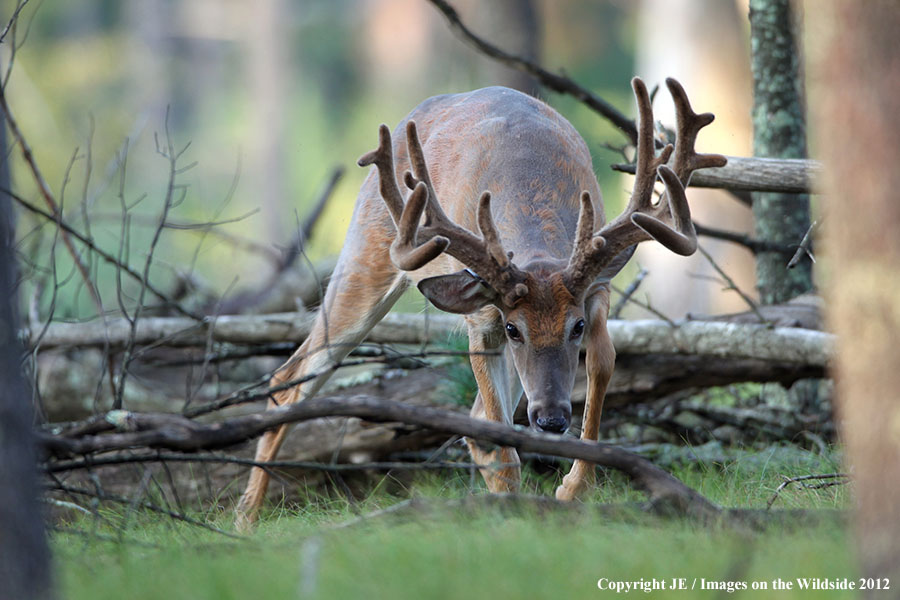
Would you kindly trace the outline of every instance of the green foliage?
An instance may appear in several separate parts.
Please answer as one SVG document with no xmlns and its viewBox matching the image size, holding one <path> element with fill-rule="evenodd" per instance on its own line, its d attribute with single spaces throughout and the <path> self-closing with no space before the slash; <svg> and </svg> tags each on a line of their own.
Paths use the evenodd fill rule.
<svg viewBox="0 0 900 600">
<path fill-rule="evenodd" d="M 260 242 L 276 253 L 288 242 L 297 220 L 308 213 L 331 169 L 341 164 L 347 169 L 307 248 L 312 261 L 339 252 L 359 188 L 368 171 L 354 167 L 356 158 L 374 146 L 379 122 L 394 124 L 426 97 L 495 84 L 478 69 L 483 60 L 447 31 L 438 13 L 424 3 L 404 16 L 409 20 L 398 28 L 396 18 L 380 20 L 382 12 L 353 0 L 333 0 L 284 5 L 274 32 L 267 32 L 268 54 L 255 50 L 261 34 L 247 24 L 251 15 L 242 3 L 175 3 L 158 12 L 141 4 L 74 0 L 28 4 L 15 39 L 29 38 L 17 51 L 8 90 L 11 108 L 69 222 L 87 233 L 81 214 L 88 213 L 93 238 L 99 246 L 117 256 L 122 241 L 119 197 L 120 154 L 127 138 L 129 151 L 124 193 L 129 204 L 146 193 L 146 199 L 133 210 L 123 259 L 139 269 L 160 211 L 166 178 L 165 164 L 154 152 L 154 133 L 163 138 L 165 111 L 177 147 L 193 141 L 182 166 L 197 160 L 198 166 L 178 178 L 188 195 L 170 216 L 171 223 L 198 223 L 246 217 L 213 229 L 165 230 L 150 275 L 160 289 L 171 290 L 179 277 L 189 273 L 218 294 L 260 284 L 266 274 L 265 259 L 233 241 L 235 237 Z M 626 84 L 633 71 L 630 11 L 622 7 L 571 2 L 542 6 L 543 63 L 561 68 L 627 112 L 633 104 Z M 52 229 L 43 220 L 21 212 L 18 231 L 25 257 L 35 266 L 23 269 L 22 298 L 37 297 L 41 318 L 53 308 L 58 318 L 94 318 L 97 312 L 64 249 L 52 250 Z M 623 136 L 576 100 L 548 92 L 545 99 L 571 120 L 589 144 L 605 195 L 608 215 L 619 211 L 624 186 L 606 165 L 620 158 L 601 149 L 603 143 L 621 144 Z M 76 245 L 97 281 L 106 310 L 117 307 L 116 271 Z M 16 152 L 10 153 L 13 184 L 18 193 L 43 207 L 30 174 Z M 281 109 L 267 115 L 259 97 L 275 98 Z M 137 288 L 126 280 L 121 295 L 129 306 Z M 277 70 L 276 76 L 259 79 L 263 64 Z M 271 177 L 281 182 L 270 193 L 263 184 Z M 58 291 L 51 271 L 55 263 L 60 283 Z M 228 192 L 237 175 L 234 194 Z"/>
<path fill-rule="evenodd" d="M 74 600 L 106 598 L 189 600 L 264 597 L 351 598 L 355 597 L 414 598 L 549 597 L 572 598 L 596 597 L 599 577 L 620 580 L 682 577 L 715 580 L 770 581 L 775 578 L 855 576 L 848 536 L 842 526 L 823 524 L 784 530 L 778 526 L 754 533 L 725 526 L 708 527 L 677 520 L 662 520 L 623 509 L 605 516 L 585 509 L 576 514 L 490 508 L 415 510 L 357 521 L 357 516 L 396 505 L 407 498 L 423 498 L 437 505 L 448 499 L 471 497 L 471 477 L 463 473 L 418 475 L 397 494 L 381 483 L 367 496 L 351 505 L 343 495 L 306 491 L 300 508 L 282 505 L 268 511 L 250 540 L 234 541 L 210 532 L 153 515 L 130 511 L 124 530 L 122 514 L 105 513 L 100 521 L 88 516 L 72 525 L 111 538 L 112 542 L 60 532 L 54 538 L 63 596 Z M 784 475 L 795 475 L 837 467 L 838 454 L 811 458 L 775 450 L 700 468 L 682 467 L 674 474 L 720 505 L 762 508 Z M 849 503 L 845 487 L 783 491 L 778 505 L 797 508 L 845 508 Z M 620 474 L 600 474 L 601 485 L 585 503 L 625 506 L 641 499 Z M 549 495 L 559 480 L 559 473 L 538 473 L 526 467 L 522 491 Z M 228 513 L 195 515 L 228 529 Z M 812 597 L 795 591 L 778 597 Z M 855 597 L 830 591 L 828 598 Z M 484 492 L 478 476 L 474 495 Z"/>
<path fill-rule="evenodd" d="M 441 383 L 436 396 L 438 401 L 461 406 L 472 406 L 478 390 L 476 381 L 467 356 L 461 355 L 448 363 L 446 370 L 446 376 Z M 464 336 L 460 335 L 448 341 L 448 349 L 461 353 L 468 352 L 468 339 Z"/>
</svg>

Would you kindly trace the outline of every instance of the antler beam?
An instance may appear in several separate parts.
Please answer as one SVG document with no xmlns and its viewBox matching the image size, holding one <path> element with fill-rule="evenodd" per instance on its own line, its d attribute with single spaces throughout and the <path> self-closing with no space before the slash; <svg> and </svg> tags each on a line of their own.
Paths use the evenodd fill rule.
<svg viewBox="0 0 900 600">
<path fill-rule="evenodd" d="M 458 260 L 478 274 L 501 298 L 506 305 L 513 306 L 528 293 L 524 273 L 511 262 L 512 254 L 505 252 L 491 214 L 489 191 L 482 193 L 477 205 L 477 221 L 481 238 L 453 222 L 442 209 L 433 186 L 415 123 L 412 119 L 406 124 L 407 144 L 412 172 L 405 172 L 404 182 L 412 191 L 405 204 L 395 178 L 391 136 L 386 124 L 381 126 L 379 132 L 379 148 L 360 157 L 359 166 L 376 165 L 379 176 L 380 191 L 397 228 L 397 235 L 391 247 L 391 259 L 399 269 L 409 271 L 421 268 L 444 252 Z M 424 212 L 425 224 L 419 225 Z"/>
<path fill-rule="evenodd" d="M 668 144 L 659 155 L 655 154 L 653 113 L 648 91 L 643 81 L 636 76 L 632 81 L 639 117 L 636 176 L 631 197 L 625 211 L 595 234 L 588 236 L 582 229 L 593 222 L 593 208 L 586 192 L 582 196 L 579 230 L 566 274 L 570 289 L 576 293 L 583 291 L 610 262 L 630 247 L 643 241 L 654 239 L 670 250 L 681 255 L 690 255 L 696 250 L 697 242 L 685 193 L 692 173 L 697 169 L 725 165 L 725 156 L 695 153 L 694 146 L 699 130 L 713 121 L 714 117 L 711 113 L 697 114 L 693 112 L 684 89 L 676 80 L 669 78 L 666 82 L 675 102 L 677 117 L 676 145 Z M 653 203 L 654 187 L 657 177 L 662 178 L 666 191 L 657 204 Z M 673 168 L 665 166 L 674 150 Z"/>
</svg>

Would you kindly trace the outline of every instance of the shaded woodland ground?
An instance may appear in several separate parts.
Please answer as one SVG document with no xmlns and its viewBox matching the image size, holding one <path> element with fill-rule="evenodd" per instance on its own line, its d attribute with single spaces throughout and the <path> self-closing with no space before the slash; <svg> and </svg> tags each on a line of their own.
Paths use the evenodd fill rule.
<svg viewBox="0 0 900 600">
<path fill-rule="evenodd" d="M 232 535 L 225 516 L 240 490 L 252 456 L 252 439 L 274 423 L 300 421 L 276 464 L 270 517 L 320 503 L 345 503 L 336 512 L 315 515 L 299 528 L 339 522 L 371 510 L 376 521 L 383 510 L 404 520 L 454 502 L 403 503 L 403 495 L 417 489 L 479 492 L 476 471 L 460 443 L 462 435 L 519 448 L 534 479 L 527 491 L 544 492 L 571 458 L 592 459 L 612 482 L 612 496 L 595 498 L 601 512 L 630 499 L 629 484 L 641 491 L 641 510 L 764 530 L 794 520 L 819 532 L 843 530 L 823 508 L 848 506 L 847 496 L 832 489 L 849 481 L 840 462 L 828 369 L 835 351 L 835 335 L 823 331 L 822 300 L 810 291 L 811 281 L 756 301 L 707 253 L 717 284 L 742 297 L 746 311 L 674 320 L 641 298 L 642 271 L 616 286 L 612 317 L 628 304 L 638 305 L 654 319 L 613 321 L 610 329 L 619 354 L 598 446 L 470 420 L 465 415 L 475 393 L 458 320 L 433 311 L 392 314 L 344 364 L 322 397 L 275 416 L 263 414 L 269 376 L 303 338 L 333 263 L 310 263 L 305 250 L 342 174 L 338 169 L 324 178 L 318 198 L 293 237 L 276 255 L 261 240 L 234 240 L 270 262 L 266 282 L 218 295 L 193 275 L 161 282 L 152 276 L 157 251 L 186 230 L 202 230 L 211 237 L 228 218 L 187 222 L 177 210 L 191 200 L 182 178 L 193 166 L 189 144 L 175 142 L 166 120 L 156 138 L 156 149 L 168 171 L 161 195 L 149 199 L 126 192 L 127 153 L 121 153 L 110 180 L 119 182 L 121 236 L 114 246 L 96 236 L 88 204 L 66 209 L 66 185 L 51 187 L 16 117 L 23 109 L 9 104 L 4 83 L 0 103 L 7 120 L 9 156 L 30 181 L 24 189 L 5 181 L 7 221 L 14 210 L 31 229 L 15 246 L 21 276 L 32 284 L 21 315 L 26 374 L 34 394 L 44 493 L 63 545 L 78 537 L 125 536 L 131 515 L 147 511 L 222 535 Z M 787 158 L 732 157 L 727 167 L 696 176 L 692 184 L 729 190 L 736 200 L 760 206 L 759 194 L 786 194 L 791 211 L 824 169 L 818 162 L 795 156 Z M 453 31 L 484 54 L 529 76 L 550 91 L 572 96 L 614 124 L 624 138 L 623 159 L 630 159 L 634 122 L 572 78 L 539 65 L 533 57 L 507 53 L 469 31 L 451 6 L 432 0 Z M 753 506 L 736 501 L 742 491 L 715 491 L 735 464 L 771 449 L 777 450 L 785 486 L 805 486 L 814 496 L 798 513 L 777 513 L 783 487 L 751 469 L 763 481 Z M 705 224 L 697 229 L 702 237 L 736 243 L 755 254 L 811 269 L 816 228 L 806 199 L 806 218 L 788 241 L 758 228 L 756 237 Z M 590 504 L 573 509 L 531 498 L 496 500 L 476 494 L 478 506 L 509 502 L 517 511 L 590 512 Z M 95 307 L 90 319 L 72 319 L 54 307 L 73 287 L 79 303 Z M 139 250 L 128 237 L 132 222 L 147 218 L 133 207 L 150 200 L 157 203 Z M 864 572 L 878 579 L 896 567 L 883 558 L 891 544 L 881 542 Z M 83 167 L 85 191 L 93 169 L 89 151 L 73 154 L 63 182 Z M 583 372 L 573 395 L 576 417 L 584 402 Z M 22 36 L 16 12 L 3 36 Z M 874 517 L 862 520 L 871 536 L 881 522 Z M 855 573 L 818 566 L 824 576 Z M 719 469 L 706 484 L 694 474 Z M 49 258 L 28 251 L 29 246 L 49 250 Z M 767 513 L 759 503 L 763 495 L 774 509 Z M 512 544 L 532 539 L 530 529 Z M 157 534 L 138 530 L 136 539 Z M 741 566 L 736 557 L 725 573 Z M 387 487 L 392 500 L 378 496 Z"/>
</svg>

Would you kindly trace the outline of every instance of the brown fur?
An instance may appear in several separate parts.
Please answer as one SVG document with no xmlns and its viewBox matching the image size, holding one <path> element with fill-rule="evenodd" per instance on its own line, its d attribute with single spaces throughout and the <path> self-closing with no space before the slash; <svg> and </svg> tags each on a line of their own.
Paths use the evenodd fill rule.
<svg viewBox="0 0 900 600">
<path fill-rule="evenodd" d="M 572 125 L 547 105 L 512 90 L 497 87 L 428 99 L 411 112 L 391 136 L 394 164 L 381 167 L 401 181 L 411 164 L 404 134 L 406 122 L 414 119 L 437 198 L 450 220 L 475 233 L 478 198 L 483 190 L 491 191 L 491 212 L 502 244 L 525 273 L 528 292 L 513 308 L 497 302 L 467 316 L 472 367 L 479 389 L 472 416 L 511 423 L 512 413 L 524 389 L 529 399 L 529 417 L 553 414 L 570 417 L 570 399 L 582 338 L 572 335 L 573 325 L 584 318 L 589 384 L 583 439 L 596 439 L 602 404 L 615 356 L 606 328 L 608 289 L 601 285 L 573 293 L 561 274 L 572 251 L 582 191 L 589 192 L 595 203 L 595 226 L 604 224 L 602 203 L 587 146 Z M 328 367 L 343 358 L 371 329 L 410 283 L 457 272 L 464 266 L 445 252 L 415 271 L 399 272 L 390 259 L 390 246 L 396 235 L 393 221 L 380 195 L 377 171 L 373 168 L 362 186 L 342 253 L 309 338 L 275 376 L 272 385 L 321 372 L 320 376 L 293 389 L 276 394 L 274 404 L 294 403 L 316 393 L 331 372 Z M 513 448 L 485 449 L 470 440 L 469 448 L 492 492 L 519 490 L 519 458 Z M 237 510 L 237 524 L 245 528 L 255 519 L 269 479 L 263 470 L 255 467 Z M 558 497 L 570 499 L 592 480 L 592 467 L 578 460 L 557 491 Z M 257 460 L 264 462 L 274 459 L 285 436 L 285 427 L 264 435 L 257 449 Z M 517 323 L 525 338 L 520 342 L 506 340 L 504 323 Z M 477 354 L 485 350 L 503 350 L 496 355 Z"/>
</svg>

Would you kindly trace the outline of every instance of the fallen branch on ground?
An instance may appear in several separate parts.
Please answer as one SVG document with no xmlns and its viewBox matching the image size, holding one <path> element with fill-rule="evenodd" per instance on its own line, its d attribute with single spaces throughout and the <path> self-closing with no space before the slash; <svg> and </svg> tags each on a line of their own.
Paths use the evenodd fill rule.
<svg viewBox="0 0 900 600">
<path fill-rule="evenodd" d="M 618 354 L 685 354 L 725 358 L 781 361 L 825 367 L 834 351 L 834 336 L 828 333 L 795 328 L 719 322 L 692 321 L 670 324 L 655 320 L 609 320 L 609 330 Z M 177 347 L 205 347 L 209 341 L 249 345 L 293 341 L 299 344 L 309 332 L 314 315 L 303 313 L 282 313 L 269 315 L 223 316 L 198 322 L 189 319 L 173 317 L 140 319 L 134 332 L 135 343 Z M 366 340 L 375 343 L 416 344 L 440 341 L 463 331 L 463 319 L 451 315 L 390 313 L 372 331 Z M 110 319 L 106 325 L 101 322 L 69 323 L 51 323 L 40 339 L 40 349 L 67 347 L 102 347 L 108 343 L 113 349 L 123 347 L 131 336 L 130 324 L 124 319 Z M 37 341 L 36 332 L 25 332 L 25 340 Z"/>
<path fill-rule="evenodd" d="M 187 452 L 223 448 L 248 440 L 278 425 L 328 416 L 353 416 L 376 422 L 403 422 L 531 452 L 584 460 L 622 471 L 628 475 L 636 485 L 647 493 L 654 506 L 680 514 L 701 518 L 716 517 L 720 512 L 719 508 L 666 472 L 644 459 L 619 448 L 514 428 L 498 423 L 474 419 L 449 410 L 421 407 L 365 396 L 347 398 L 315 398 L 298 404 L 211 424 L 200 423 L 172 414 L 145 414 L 116 411 L 107 414 L 121 432 L 69 439 L 40 433 L 40 443 L 48 454 L 56 457 L 141 447 L 166 449 Z"/>
</svg>

